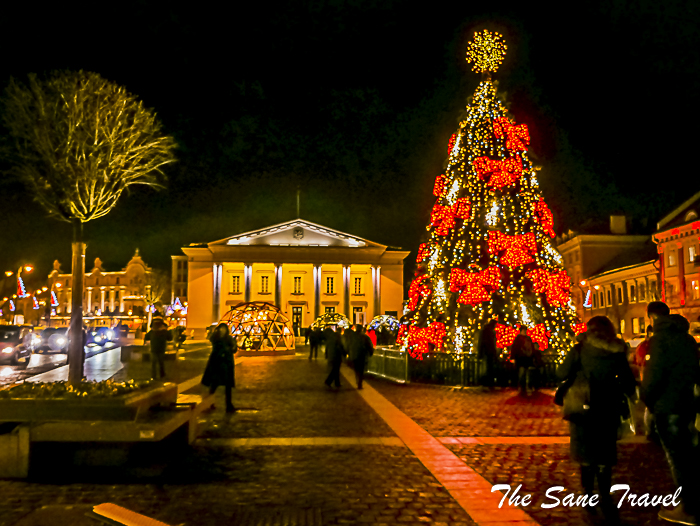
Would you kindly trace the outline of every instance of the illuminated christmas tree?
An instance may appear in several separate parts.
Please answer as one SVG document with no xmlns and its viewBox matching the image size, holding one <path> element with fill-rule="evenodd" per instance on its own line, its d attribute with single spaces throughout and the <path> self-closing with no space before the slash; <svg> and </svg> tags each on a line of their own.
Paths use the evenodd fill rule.
<svg viewBox="0 0 700 526">
<path fill-rule="evenodd" d="M 467 106 L 466 117 L 449 141 L 446 172 L 436 178 L 433 191 L 436 199 L 427 228 L 428 241 L 420 246 L 417 258 L 418 268 L 409 290 L 409 299 L 398 341 L 413 357 L 422 358 L 422 353 L 438 351 L 462 353 L 474 352 L 479 331 L 491 318 L 496 320 L 497 346 L 503 349 L 510 347 L 522 324 L 541 350 L 563 354 L 573 345 L 575 334 L 584 328 L 577 320 L 570 296 L 570 280 L 563 266 L 562 258 L 553 245 L 553 216 L 539 189 L 535 167 L 527 154 L 530 138 L 526 124 L 517 124 L 497 96 L 496 87 L 490 77 L 503 60 L 506 48 L 501 35 L 484 30 L 469 43 L 467 59 L 484 77 Z"/>
</svg>

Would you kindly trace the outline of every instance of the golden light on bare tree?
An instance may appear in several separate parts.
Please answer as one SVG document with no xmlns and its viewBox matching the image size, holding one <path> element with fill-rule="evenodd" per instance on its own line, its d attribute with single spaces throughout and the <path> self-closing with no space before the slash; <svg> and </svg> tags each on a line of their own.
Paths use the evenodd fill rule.
<svg viewBox="0 0 700 526">
<path fill-rule="evenodd" d="M 14 174 L 27 185 L 36 200 L 55 218 L 73 223 L 73 277 L 69 382 L 76 383 L 82 378 L 83 351 L 81 343 L 83 278 L 84 274 L 84 245 L 82 241 L 82 224 L 106 215 L 113 209 L 124 190 L 133 185 L 162 186 L 165 180 L 161 167 L 174 161 L 175 141 L 164 134 L 155 114 L 122 87 L 104 79 L 95 72 L 55 72 L 43 81 L 30 74 L 27 85 L 11 79 L 4 97 L 4 123 L 10 134 L 11 147 L 5 151 L 12 163 Z"/>
</svg>

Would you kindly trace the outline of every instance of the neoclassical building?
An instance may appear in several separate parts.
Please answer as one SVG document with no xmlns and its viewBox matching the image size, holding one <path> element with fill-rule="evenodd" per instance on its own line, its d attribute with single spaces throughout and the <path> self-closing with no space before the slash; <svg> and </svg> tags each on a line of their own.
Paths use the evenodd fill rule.
<svg viewBox="0 0 700 526">
<path fill-rule="evenodd" d="M 83 292 L 83 313 L 88 316 L 128 316 L 143 315 L 146 304 L 145 297 L 150 287 L 149 278 L 152 270 L 142 259 L 137 248 L 135 253 L 124 269 L 120 271 L 105 271 L 99 258 L 95 259 L 93 268 L 85 273 Z M 67 317 L 71 312 L 72 273 L 61 273 L 60 265 L 57 260 L 54 264 L 54 269 L 48 276 L 50 289 L 54 292 L 58 301 L 55 311 L 58 317 Z"/>
<path fill-rule="evenodd" d="M 289 317 L 298 333 L 301 328 L 309 326 L 323 312 L 341 312 L 354 322 L 365 323 L 378 314 L 401 315 L 403 298 L 403 261 L 409 252 L 377 243 L 300 219 L 290 221 L 208 243 L 194 244 L 181 248 L 184 255 L 172 256 L 173 264 L 173 297 L 185 296 L 188 303 L 188 331 L 193 328 L 195 337 L 202 337 L 207 327 L 219 321 L 226 312 L 240 303 L 252 301 L 266 301 L 277 305 Z M 182 285 L 183 278 L 187 280 L 186 291 Z"/>
</svg>

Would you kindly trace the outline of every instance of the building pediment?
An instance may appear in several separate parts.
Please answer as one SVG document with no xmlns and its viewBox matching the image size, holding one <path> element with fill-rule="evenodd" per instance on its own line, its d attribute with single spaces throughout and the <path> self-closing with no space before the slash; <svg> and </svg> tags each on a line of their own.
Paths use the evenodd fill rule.
<svg viewBox="0 0 700 526">
<path fill-rule="evenodd" d="M 301 219 L 295 220 L 244 233 L 209 243 L 208 245 L 241 246 L 279 246 L 314 247 L 385 248 L 386 246 L 363 239 L 356 236 L 335 230 Z"/>
<path fill-rule="evenodd" d="M 686 224 L 696 222 L 700 220 L 700 191 L 687 200 L 657 223 L 657 232 L 662 232 L 675 227 L 679 227 Z"/>
</svg>

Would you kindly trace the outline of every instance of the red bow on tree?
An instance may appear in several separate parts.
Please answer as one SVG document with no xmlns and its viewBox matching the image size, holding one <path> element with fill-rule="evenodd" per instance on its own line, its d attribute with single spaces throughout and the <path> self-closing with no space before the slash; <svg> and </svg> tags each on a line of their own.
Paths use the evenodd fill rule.
<svg viewBox="0 0 700 526">
<path fill-rule="evenodd" d="M 541 198 L 534 206 L 533 211 L 537 221 L 551 238 L 554 238 L 556 235 L 553 229 L 553 215 L 551 211 L 548 207 L 543 198 Z"/>
<path fill-rule="evenodd" d="M 493 121 L 493 127 L 495 135 L 499 138 L 506 136 L 506 148 L 511 151 L 526 151 L 530 141 L 530 137 L 526 124 L 514 125 L 504 116 Z"/>
<path fill-rule="evenodd" d="M 490 175 L 486 186 L 492 188 L 502 188 L 514 184 L 522 175 L 522 160 L 518 156 L 502 160 L 494 160 L 487 157 L 480 157 L 474 160 L 473 165 L 480 178 L 484 180 Z"/>
<path fill-rule="evenodd" d="M 545 350 L 549 347 L 549 343 L 550 331 L 548 331 L 545 324 L 539 324 L 535 326 L 527 329 L 527 334 L 534 342 L 538 343 L 541 351 Z"/>
<path fill-rule="evenodd" d="M 490 267 L 480 272 L 469 272 L 463 269 L 451 269 L 450 278 L 450 292 L 461 292 L 457 302 L 465 304 L 476 304 L 490 300 L 492 292 L 496 291 L 500 285 L 500 271 L 495 267 Z"/>
<path fill-rule="evenodd" d="M 565 270 L 550 273 L 544 269 L 540 268 L 529 272 L 525 275 L 533 282 L 533 291 L 540 293 L 545 293 L 549 304 L 563 306 L 569 302 L 570 286 L 570 279 Z"/>
<path fill-rule="evenodd" d="M 501 263 L 510 267 L 514 267 L 530 263 L 534 261 L 533 255 L 536 253 L 537 249 L 536 239 L 533 233 L 517 235 L 510 235 L 504 234 L 498 231 L 489 231 L 488 236 L 488 247 L 490 254 L 498 254 L 503 252 L 500 258 Z"/>
<path fill-rule="evenodd" d="M 572 323 L 571 326 L 576 336 L 577 335 L 583 333 L 587 331 L 587 325 L 584 323 Z"/>
<path fill-rule="evenodd" d="M 440 322 L 434 322 L 425 328 L 421 328 L 414 326 L 410 326 L 408 330 L 408 352 L 415 358 L 422 359 L 422 354 L 429 352 L 429 344 L 433 344 L 438 350 L 441 350 L 446 333 L 444 324 Z"/>
<path fill-rule="evenodd" d="M 496 334 L 496 344 L 498 348 L 506 348 L 512 345 L 514 340 L 519 334 L 519 329 L 514 327 L 504 325 L 500 324 L 496 324 L 495 330 Z"/>
<path fill-rule="evenodd" d="M 422 243 L 419 247 L 418 254 L 416 260 L 417 264 L 421 262 L 432 254 L 432 251 L 429 243 Z"/>
<path fill-rule="evenodd" d="M 415 310 L 421 297 L 425 299 L 429 297 L 432 291 L 428 284 L 429 282 L 429 276 L 425 274 L 415 278 L 412 282 L 408 291 L 409 299 L 408 306 L 409 310 Z"/>
<path fill-rule="evenodd" d="M 431 215 L 431 225 L 436 227 L 436 233 L 443 236 L 447 235 L 450 229 L 456 227 L 455 218 L 469 219 L 470 215 L 471 206 L 467 198 L 460 198 L 450 207 L 437 204 L 434 205 Z"/>
<path fill-rule="evenodd" d="M 446 188 L 447 180 L 446 175 L 442 174 L 437 176 L 435 181 L 433 193 L 436 197 L 441 197 L 444 193 Z"/>
</svg>

